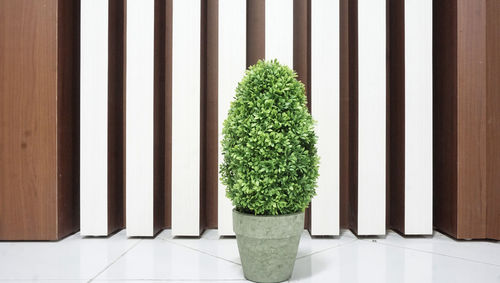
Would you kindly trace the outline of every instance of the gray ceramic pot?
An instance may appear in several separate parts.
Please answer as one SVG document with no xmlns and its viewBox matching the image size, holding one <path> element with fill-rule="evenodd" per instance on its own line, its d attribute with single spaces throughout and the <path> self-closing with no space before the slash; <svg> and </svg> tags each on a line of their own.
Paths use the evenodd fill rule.
<svg viewBox="0 0 500 283">
<path fill-rule="evenodd" d="M 236 235 L 239 252 L 243 267 L 243 271 L 246 279 L 257 282 L 280 282 L 288 280 L 291 276 L 295 261 L 301 234 L 304 228 L 304 212 L 300 213 L 276 216 L 257 216 L 238 212 L 233 209 L 233 228 Z"/>
</svg>

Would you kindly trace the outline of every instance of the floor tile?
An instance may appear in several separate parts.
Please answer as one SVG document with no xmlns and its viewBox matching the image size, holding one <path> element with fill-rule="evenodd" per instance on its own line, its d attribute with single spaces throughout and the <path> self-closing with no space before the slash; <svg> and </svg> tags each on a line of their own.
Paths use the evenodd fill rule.
<svg viewBox="0 0 500 283">
<path fill-rule="evenodd" d="M 404 237 L 390 230 L 385 238 L 386 239 L 377 239 L 377 243 L 429 252 L 456 257 L 472 260 L 479 262 L 492 264 L 500 266 L 500 242 L 486 241 L 473 241 L 455 240 L 438 232 L 434 232 L 434 236 L 420 237 Z"/>
<path fill-rule="evenodd" d="M 76 234 L 57 242 L 0 242 L 0 279 L 9 280 L 19 279 L 32 280 L 39 280 L 44 279 L 55 282 L 60 282 L 58 280 L 67 280 L 90 279 L 138 242 L 138 239 L 127 239 L 124 231 L 122 231 L 108 238 L 86 238 L 82 239 L 82 235 Z"/>
<path fill-rule="evenodd" d="M 291 282 L 330 282 L 355 283 L 359 282 L 384 283 L 418 283 L 435 282 L 439 283 L 500 282 L 500 267 L 425 252 L 379 244 L 374 241 L 367 240 L 354 242 L 297 260 Z"/>
<path fill-rule="evenodd" d="M 236 240 L 234 237 L 224 237 L 220 238 L 216 230 L 206 230 L 201 238 L 180 238 L 171 236 L 170 230 L 166 230 L 157 236 L 170 242 L 204 252 L 211 255 L 222 258 L 241 265 Z M 317 238 L 312 238 L 307 231 L 303 231 L 297 255 L 297 258 L 299 258 L 327 249 L 336 247 L 356 240 L 356 238 L 349 230 L 343 230 L 340 237 L 325 238 L 321 237 Z"/>
<path fill-rule="evenodd" d="M 144 239 L 133 249 L 117 261 L 99 276 L 95 279 L 102 280 L 210 280 L 237 280 L 244 279 L 241 266 L 226 260 L 217 258 L 197 251 L 195 250 L 171 243 L 159 237 L 155 239 Z"/>
</svg>

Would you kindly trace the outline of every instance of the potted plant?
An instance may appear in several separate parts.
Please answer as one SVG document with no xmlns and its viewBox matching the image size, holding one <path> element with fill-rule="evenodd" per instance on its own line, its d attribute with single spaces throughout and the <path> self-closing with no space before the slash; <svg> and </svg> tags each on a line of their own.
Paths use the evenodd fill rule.
<svg viewBox="0 0 500 283">
<path fill-rule="evenodd" d="M 223 161 L 220 168 L 222 181 L 226 188 L 226 196 L 233 202 L 233 225 L 245 277 L 250 280 L 260 282 L 281 282 L 289 279 L 292 274 L 301 234 L 304 228 L 304 212 L 315 193 L 319 160 L 315 146 L 317 138 L 314 132 L 314 122 L 307 109 L 304 85 L 298 81 L 295 71 L 275 61 L 260 61 L 246 71 L 245 76 L 236 89 L 235 99 L 231 104 L 227 120 L 224 121 L 222 147 Z"/>
</svg>

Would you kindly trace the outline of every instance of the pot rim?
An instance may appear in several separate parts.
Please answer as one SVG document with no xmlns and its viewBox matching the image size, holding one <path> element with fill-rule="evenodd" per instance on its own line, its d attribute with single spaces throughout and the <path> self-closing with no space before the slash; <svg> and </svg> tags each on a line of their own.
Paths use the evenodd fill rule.
<svg viewBox="0 0 500 283">
<path fill-rule="evenodd" d="M 232 209 L 233 213 L 245 216 L 260 218 L 272 218 L 270 217 L 277 218 L 286 217 L 299 215 L 305 213 L 305 211 L 288 214 L 272 215 L 258 215 L 247 213 L 243 213 L 236 210 L 236 208 L 234 208 Z"/>
</svg>

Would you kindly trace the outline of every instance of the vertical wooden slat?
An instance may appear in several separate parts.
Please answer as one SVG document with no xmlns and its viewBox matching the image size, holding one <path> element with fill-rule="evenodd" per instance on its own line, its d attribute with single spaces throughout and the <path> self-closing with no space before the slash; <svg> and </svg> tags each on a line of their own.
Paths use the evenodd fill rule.
<svg viewBox="0 0 500 283">
<path fill-rule="evenodd" d="M 271 1 L 265 1 L 265 56 L 267 60 L 277 59 L 281 63 L 293 68 L 293 1 L 289 0 L 273 0 Z"/>
<path fill-rule="evenodd" d="M 485 238 L 498 239 L 498 224 L 500 217 L 497 203 L 498 191 L 496 170 L 499 158 L 498 141 L 498 86 L 497 82 L 499 61 L 495 49 L 500 37 L 497 24 L 500 7 L 486 0 L 476 1 L 448 0 L 434 3 L 434 18 L 435 22 L 434 37 L 434 48 L 436 55 L 434 59 L 434 124 L 435 128 L 434 139 L 434 220 L 436 228 L 459 239 L 481 239 Z"/>
<path fill-rule="evenodd" d="M 355 187 L 357 217 L 355 221 L 355 229 L 358 235 L 385 235 L 386 159 L 386 19 L 386 5 L 385 0 L 358 0 L 356 9 L 357 17 L 357 92 L 353 92 L 357 97 L 357 146 L 357 188 Z"/>
<path fill-rule="evenodd" d="M 386 0 L 358 0 L 357 14 L 358 24 L 358 151 L 357 225 L 357 235 L 385 235 L 386 162 Z"/>
<path fill-rule="evenodd" d="M 0 35 L 0 123 L 0 206 L 0 240 L 57 240 L 79 229 L 79 73 L 80 1 L 21 1 L 0 1 L 0 24 L 2 28 Z"/>
<path fill-rule="evenodd" d="M 201 132 L 200 125 L 201 63 L 201 0 L 173 0 L 172 55 L 172 234 L 176 236 L 198 236 L 200 232 L 200 144 Z"/>
<path fill-rule="evenodd" d="M 405 62 L 405 108 L 405 163 L 404 168 L 405 188 L 405 222 L 404 233 L 408 235 L 423 234 L 432 234 L 432 0 L 405 0 Z"/>
<path fill-rule="evenodd" d="M 219 166 L 223 160 L 220 144 L 222 140 L 222 135 L 223 123 L 227 117 L 229 109 L 230 103 L 233 100 L 238 83 L 243 77 L 246 67 L 246 0 L 219 0 L 219 53 L 219 57 L 218 112 L 219 150 Z M 232 227 L 232 206 L 231 201 L 225 196 L 225 187 L 219 180 L 218 203 L 218 230 L 220 235 L 234 235 Z"/>
<path fill-rule="evenodd" d="M 499 77 L 500 73 L 500 1 L 492 0 L 487 0 L 486 8 L 488 21 L 487 24 L 486 40 L 487 56 L 487 107 L 487 158 L 488 156 L 487 171 L 488 200 L 487 209 L 487 238 L 496 239 L 500 239 L 500 175 L 497 170 L 500 166 L 500 83 Z"/>
<path fill-rule="evenodd" d="M 265 4 L 266 0 L 253 0 L 251 1 L 247 1 L 247 67 L 255 64 L 260 59 L 265 59 Z"/>
<path fill-rule="evenodd" d="M 154 90 L 154 32 L 155 0 L 127 0 L 127 44 L 126 119 L 126 178 L 127 190 L 126 204 L 127 236 L 151 236 L 155 235 L 154 226 Z"/>
<path fill-rule="evenodd" d="M 311 235 L 339 235 L 339 229 L 339 139 L 339 128 L 340 124 L 339 104 L 340 100 L 339 93 L 339 47 L 339 22 L 339 2 L 327 0 L 312 0 L 311 7 L 311 99 L 311 108 L 313 117 L 317 121 L 316 130 L 318 137 L 318 153 L 321 159 L 320 176 L 318 180 L 317 195 L 313 198 L 311 208 Z"/>
<path fill-rule="evenodd" d="M 81 235 L 103 236 L 108 234 L 108 212 L 107 208 L 108 200 L 108 154 L 108 43 L 109 1 L 91 0 L 82 0 L 81 5 L 81 89 L 80 110 L 81 116 L 80 123 L 81 127 L 80 178 L 80 199 Z"/>
<path fill-rule="evenodd" d="M 432 1 L 398 0 L 391 0 L 390 6 L 390 89 L 390 227 L 408 235 L 432 234 L 432 5 Z"/>
</svg>

